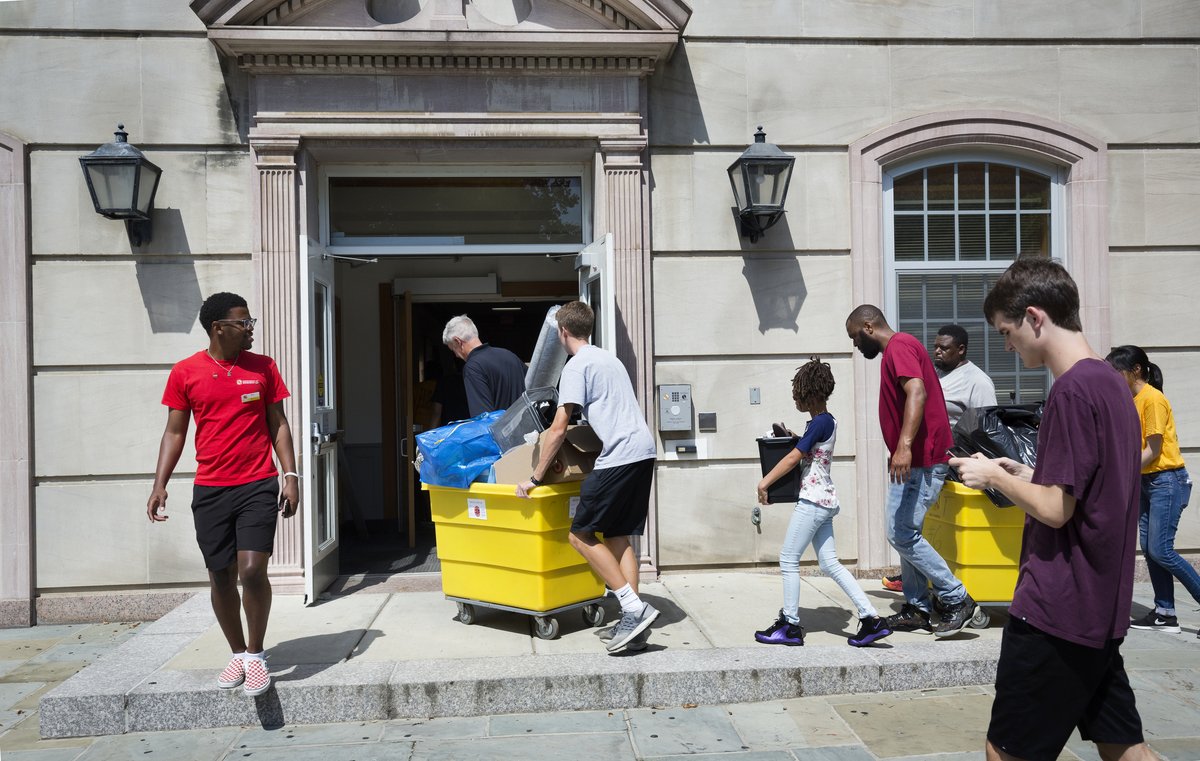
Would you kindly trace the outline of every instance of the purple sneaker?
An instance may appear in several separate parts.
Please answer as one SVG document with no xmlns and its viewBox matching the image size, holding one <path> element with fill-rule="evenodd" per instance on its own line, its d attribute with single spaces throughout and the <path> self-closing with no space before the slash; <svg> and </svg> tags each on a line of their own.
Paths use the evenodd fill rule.
<svg viewBox="0 0 1200 761">
<path fill-rule="evenodd" d="M 864 647 L 893 633 L 888 626 L 885 620 L 877 616 L 872 616 L 860 619 L 860 627 L 858 633 L 847 640 L 849 645 L 856 647 Z"/>
<path fill-rule="evenodd" d="M 768 628 L 755 632 L 755 640 L 760 643 L 767 644 L 777 644 L 791 646 L 802 646 L 804 642 L 804 630 L 797 624 L 790 624 L 781 612 L 779 618 Z"/>
</svg>

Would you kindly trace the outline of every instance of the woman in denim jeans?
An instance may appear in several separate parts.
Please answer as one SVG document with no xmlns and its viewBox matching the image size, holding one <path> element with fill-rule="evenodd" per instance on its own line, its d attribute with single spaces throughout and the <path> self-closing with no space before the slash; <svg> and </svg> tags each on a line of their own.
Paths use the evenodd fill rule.
<svg viewBox="0 0 1200 761">
<path fill-rule="evenodd" d="M 1179 580 L 1196 601 L 1200 603 L 1200 574 L 1175 551 L 1174 542 L 1182 510 L 1188 505 L 1192 484 L 1181 455 L 1171 406 L 1162 392 L 1163 383 L 1160 369 L 1149 360 L 1144 350 L 1136 346 L 1125 345 L 1114 348 L 1105 359 L 1126 379 L 1133 394 L 1142 429 L 1141 503 L 1139 521 L 1140 543 L 1145 556 L 1155 596 L 1155 609 L 1131 624 L 1132 628 L 1177 633 L 1181 632 L 1174 607 L 1174 577 Z"/>
</svg>

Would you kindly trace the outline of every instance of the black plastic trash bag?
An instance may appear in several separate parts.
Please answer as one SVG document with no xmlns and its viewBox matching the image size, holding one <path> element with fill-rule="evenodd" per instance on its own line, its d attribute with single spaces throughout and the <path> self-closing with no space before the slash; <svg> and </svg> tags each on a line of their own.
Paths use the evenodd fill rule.
<svg viewBox="0 0 1200 761">
<path fill-rule="evenodd" d="M 1038 432 L 1042 414 L 1043 404 L 1039 403 L 1024 405 L 1005 405 L 966 409 L 953 431 L 955 446 L 953 452 L 954 456 L 968 457 L 978 452 L 989 458 L 1008 458 L 1032 467 L 1036 465 Z M 994 504 L 1003 507 L 1013 506 L 1013 502 L 996 490 L 984 490 Z M 951 468 L 949 479 L 959 481 L 957 473 Z"/>
</svg>

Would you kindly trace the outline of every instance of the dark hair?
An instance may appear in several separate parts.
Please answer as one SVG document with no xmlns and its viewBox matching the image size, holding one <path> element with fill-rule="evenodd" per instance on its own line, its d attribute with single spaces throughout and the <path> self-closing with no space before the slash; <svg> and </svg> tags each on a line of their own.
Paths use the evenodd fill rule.
<svg viewBox="0 0 1200 761">
<path fill-rule="evenodd" d="M 886 319 L 882 311 L 876 306 L 869 304 L 864 304 L 855 308 L 847 318 L 846 322 L 847 326 L 857 325 L 861 326 L 869 322 L 878 327 L 888 327 Z"/>
<path fill-rule="evenodd" d="M 558 326 L 565 329 L 573 338 L 586 339 L 592 335 L 595 319 L 593 309 L 588 305 L 579 301 L 573 301 L 564 305 L 556 312 L 555 317 Z"/>
<path fill-rule="evenodd" d="M 938 331 L 937 335 L 950 337 L 960 346 L 965 350 L 968 346 L 969 337 L 967 332 L 962 326 L 955 324 L 948 324 L 941 327 Z"/>
<path fill-rule="evenodd" d="M 984 316 L 992 325 L 997 314 L 1016 322 L 1023 320 L 1027 308 L 1033 306 L 1044 310 L 1056 326 L 1066 330 L 1081 332 L 1078 289 L 1073 279 L 1062 265 L 1049 259 L 1037 258 L 1022 258 L 1012 264 L 993 285 L 984 302 Z"/>
<path fill-rule="evenodd" d="M 829 364 L 820 360 L 818 356 L 813 356 L 808 363 L 798 368 L 792 380 L 792 393 L 793 399 L 799 409 L 803 409 L 813 402 L 825 402 L 831 396 L 835 386 L 835 381 Z"/>
<path fill-rule="evenodd" d="M 248 308 L 248 304 L 244 298 L 236 294 L 227 292 L 221 292 L 210 295 L 204 302 L 199 313 L 199 320 L 206 333 L 211 335 L 212 326 L 215 321 L 227 319 L 231 310 L 239 307 Z"/>
<path fill-rule="evenodd" d="M 1149 360 L 1147 355 L 1142 348 L 1134 345 L 1122 345 L 1112 349 L 1106 357 L 1106 361 L 1117 370 L 1134 373 L 1140 379 L 1148 383 L 1161 392 L 1163 388 L 1163 378 L 1160 368 Z"/>
</svg>

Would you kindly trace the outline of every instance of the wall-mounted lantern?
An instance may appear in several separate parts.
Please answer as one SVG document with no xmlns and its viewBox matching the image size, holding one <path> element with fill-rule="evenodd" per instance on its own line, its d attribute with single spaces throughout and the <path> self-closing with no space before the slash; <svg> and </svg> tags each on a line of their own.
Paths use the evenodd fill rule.
<svg viewBox="0 0 1200 761">
<path fill-rule="evenodd" d="M 755 142 L 727 169 L 737 203 L 742 237 L 749 237 L 754 243 L 782 217 L 788 188 L 795 159 L 781 150 L 775 144 L 766 143 L 763 128 L 759 126 L 754 136 Z"/>
<path fill-rule="evenodd" d="M 147 159 L 141 151 L 127 142 L 128 133 L 124 132 L 124 124 L 119 124 L 113 142 L 101 146 L 91 153 L 79 159 L 96 213 L 108 218 L 125 220 L 130 242 L 135 247 L 150 242 L 152 235 L 151 217 L 154 199 L 162 170 Z"/>
</svg>

